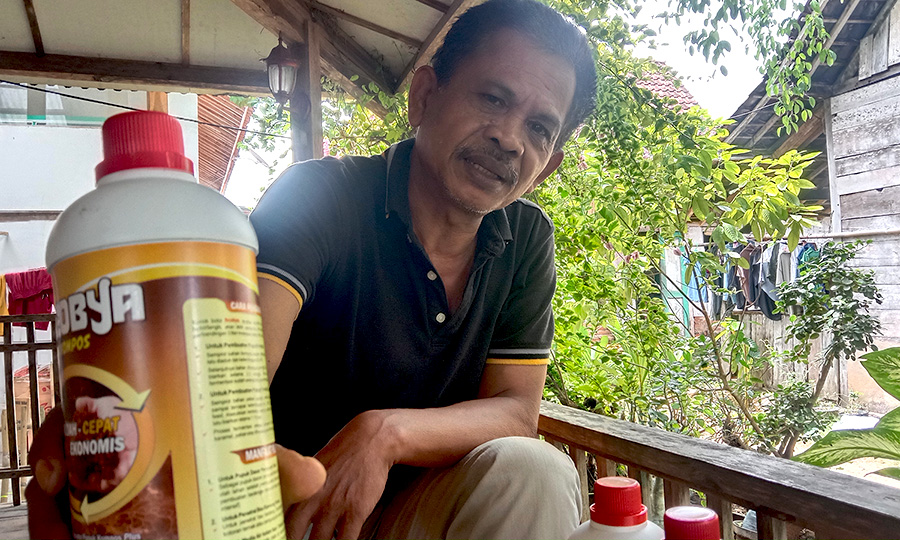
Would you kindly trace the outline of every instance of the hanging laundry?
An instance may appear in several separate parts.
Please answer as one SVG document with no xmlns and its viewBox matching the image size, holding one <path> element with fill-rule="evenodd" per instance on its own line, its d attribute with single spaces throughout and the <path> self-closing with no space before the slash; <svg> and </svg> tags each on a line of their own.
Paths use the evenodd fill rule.
<svg viewBox="0 0 900 540">
<path fill-rule="evenodd" d="M 731 258 L 727 258 L 727 269 L 723 281 L 723 286 L 728 289 L 734 292 L 728 296 L 728 301 L 731 305 L 726 307 L 726 315 L 730 315 L 733 309 L 743 310 L 745 308 L 746 300 L 738 272 L 740 268 Z M 730 251 L 737 253 L 741 253 L 745 246 L 743 244 L 735 243 L 730 246 Z"/>
<path fill-rule="evenodd" d="M 755 297 L 755 285 L 751 282 L 750 271 L 752 267 L 751 255 L 755 251 L 756 246 L 752 244 L 747 244 L 740 252 L 740 256 L 747 261 L 748 268 L 738 267 L 737 272 L 738 277 L 745 300 L 744 310 L 752 304 Z"/>
<path fill-rule="evenodd" d="M 773 313 L 776 307 L 773 299 L 764 291 L 764 284 L 766 281 L 764 274 L 762 261 L 764 250 L 761 246 L 757 246 L 750 252 L 750 263 L 749 276 L 750 293 L 749 297 L 752 301 L 762 312 L 766 317 L 772 320 L 781 320 L 782 316 L 780 313 Z"/>
<path fill-rule="evenodd" d="M 799 277 L 803 271 L 805 265 L 819 258 L 819 252 L 816 245 L 813 243 L 807 243 L 801 247 L 798 253 L 798 261 L 796 275 L 795 277 Z"/>
<path fill-rule="evenodd" d="M 52 312 L 54 302 L 50 274 L 43 268 L 16 273 L 5 274 L 7 286 L 9 290 L 9 311 L 10 315 L 31 314 L 47 314 Z M 39 322 L 35 324 L 35 328 L 41 330 L 47 330 L 49 322 Z M 13 323 L 18 326 L 25 326 L 25 323 Z"/>
<path fill-rule="evenodd" d="M 6 280 L 4 275 L 0 275 L 0 316 L 8 315 L 7 291 Z M 4 331 L 4 325 L 0 324 L 0 335 L 3 335 Z"/>
<path fill-rule="evenodd" d="M 681 259 L 682 263 L 682 267 L 690 279 L 686 286 L 688 298 L 694 301 L 700 301 L 707 302 L 708 296 L 707 291 L 707 287 L 704 281 L 700 278 L 702 270 L 697 264 L 692 265 L 689 258 L 682 255 Z"/>
</svg>

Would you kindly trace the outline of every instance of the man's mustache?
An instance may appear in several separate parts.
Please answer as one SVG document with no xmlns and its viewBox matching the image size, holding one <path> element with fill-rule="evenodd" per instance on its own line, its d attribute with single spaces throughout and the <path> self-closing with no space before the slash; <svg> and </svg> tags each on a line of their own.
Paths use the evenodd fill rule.
<svg viewBox="0 0 900 540">
<path fill-rule="evenodd" d="M 515 184 L 518 180 L 518 172 L 514 166 L 510 156 L 496 149 L 489 146 L 484 146 L 480 147 L 463 147 L 456 152 L 458 158 L 464 159 L 478 164 L 501 177 L 504 182 Z"/>
</svg>

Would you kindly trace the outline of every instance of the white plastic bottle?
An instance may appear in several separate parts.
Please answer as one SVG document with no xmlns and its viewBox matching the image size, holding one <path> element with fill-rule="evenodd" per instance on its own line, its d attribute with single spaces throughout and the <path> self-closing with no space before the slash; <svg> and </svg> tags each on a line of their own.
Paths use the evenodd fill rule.
<svg viewBox="0 0 900 540">
<path fill-rule="evenodd" d="M 64 367 L 62 375 L 64 428 L 73 531 L 76 538 L 285 538 L 255 270 L 256 236 L 246 217 L 220 194 L 196 183 L 191 162 L 185 157 L 179 122 L 166 114 L 140 111 L 112 116 L 103 126 L 104 159 L 97 167 L 97 188 L 73 203 L 58 219 L 48 241 L 46 259 L 53 278 L 57 312 L 56 330 Z"/>
<path fill-rule="evenodd" d="M 647 509 L 642 503 L 640 484 L 634 479 L 623 477 L 605 477 L 596 480 L 594 486 L 594 502 L 590 507 L 590 520 L 580 525 L 570 536 L 568 540 L 662 540 L 664 531 L 655 524 L 647 520 Z"/>
<path fill-rule="evenodd" d="M 664 527 L 666 540 L 717 540 L 721 539 L 718 515 L 712 510 L 708 508 L 695 506 L 678 506 L 667 509 L 664 515 Z"/>
</svg>

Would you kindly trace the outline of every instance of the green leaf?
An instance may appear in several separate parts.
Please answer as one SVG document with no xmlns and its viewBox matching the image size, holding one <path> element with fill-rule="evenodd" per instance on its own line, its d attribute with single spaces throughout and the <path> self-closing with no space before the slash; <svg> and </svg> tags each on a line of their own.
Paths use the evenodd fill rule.
<svg viewBox="0 0 900 540">
<path fill-rule="evenodd" d="M 891 467 L 882 469 L 869 474 L 876 474 L 890 478 L 900 480 L 900 468 L 894 467 Z"/>
<path fill-rule="evenodd" d="M 883 430 L 882 429 L 897 431 L 900 432 L 900 406 L 884 415 L 875 426 L 875 429 Z"/>
<path fill-rule="evenodd" d="M 788 236 L 788 250 L 792 251 L 798 246 L 801 228 L 796 224 L 790 228 L 791 230 Z"/>
<path fill-rule="evenodd" d="M 872 351 L 861 356 L 861 363 L 875 381 L 883 389 L 895 398 L 900 400 L 900 347 L 892 347 L 876 351 Z"/>
<path fill-rule="evenodd" d="M 877 430 L 837 430 L 829 433 L 800 455 L 793 457 L 794 460 L 822 467 L 829 467 L 861 457 L 876 457 L 896 460 L 900 460 L 900 432 Z"/>
<path fill-rule="evenodd" d="M 750 223 L 752 233 L 754 237 L 758 241 L 762 241 L 764 237 L 764 230 L 762 224 L 759 220 L 755 220 Z"/>
<path fill-rule="evenodd" d="M 733 225 L 729 223 L 723 223 L 722 226 L 723 231 L 728 241 L 733 242 L 739 241 L 743 239 L 743 237 L 738 229 Z"/>
</svg>

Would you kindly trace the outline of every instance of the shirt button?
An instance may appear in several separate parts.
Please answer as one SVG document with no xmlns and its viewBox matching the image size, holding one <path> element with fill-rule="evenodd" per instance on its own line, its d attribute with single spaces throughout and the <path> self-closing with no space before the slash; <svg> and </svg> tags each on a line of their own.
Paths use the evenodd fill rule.
<svg viewBox="0 0 900 540">
<path fill-rule="evenodd" d="M 428 271 L 426 275 L 429 280 L 433 281 L 437 278 L 437 274 L 433 271 Z"/>
<path fill-rule="evenodd" d="M 436 321 L 439 323 L 443 323 L 446 319 L 446 315 L 443 313 L 438 313 L 436 316 Z"/>
</svg>

